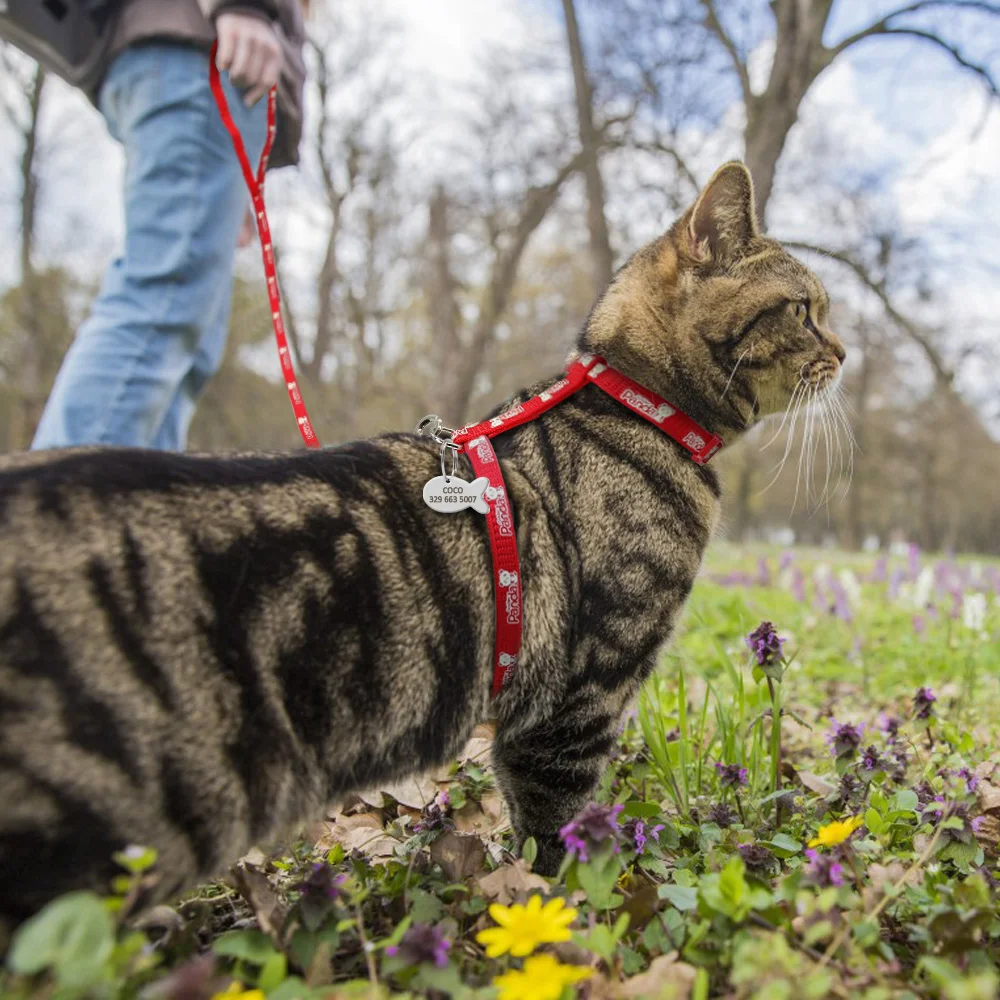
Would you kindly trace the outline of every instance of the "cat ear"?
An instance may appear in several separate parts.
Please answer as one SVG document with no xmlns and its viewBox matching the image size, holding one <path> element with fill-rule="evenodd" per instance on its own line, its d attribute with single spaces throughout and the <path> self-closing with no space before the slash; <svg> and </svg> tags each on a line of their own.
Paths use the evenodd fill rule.
<svg viewBox="0 0 1000 1000">
<path fill-rule="evenodd" d="M 718 169 L 704 188 L 690 212 L 688 231 L 695 255 L 701 258 L 726 259 L 736 255 L 751 239 L 759 234 L 751 173 L 741 161 L 731 161 Z"/>
</svg>

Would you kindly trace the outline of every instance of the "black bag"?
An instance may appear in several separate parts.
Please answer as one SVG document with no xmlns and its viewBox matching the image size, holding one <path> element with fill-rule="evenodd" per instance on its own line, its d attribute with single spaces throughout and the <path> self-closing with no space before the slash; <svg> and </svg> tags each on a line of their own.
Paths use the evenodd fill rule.
<svg viewBox="0 0 1000 1000">
<path fill-rule="evenodd" d="M 95 64 L 99 61 L 107 43 L 107 30 L 111 16 L 122 0 L 0 0 L 0 36 L 8 40 L 49 69 L 73 83 L 86 79 Z"/>
</svg>

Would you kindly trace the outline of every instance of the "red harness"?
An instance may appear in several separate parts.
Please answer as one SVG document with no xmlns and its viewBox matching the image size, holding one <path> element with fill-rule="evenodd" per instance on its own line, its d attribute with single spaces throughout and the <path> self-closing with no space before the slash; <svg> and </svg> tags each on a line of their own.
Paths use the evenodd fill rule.
<svg viewBox="0 0 1000 1000">
<path fill-rule="evenodd" d="M 490 439 L 537 417 L 591 382 L 663 431 L 688 451 L 693 461 L 703 466 L 723 446 L 721 438 L 702 429 L 696 422 L 662 398 L 606 364 L 603 358 L 588 354 L 573 363 L 564 378 L 539 395 L 479 424 L 467 426 L 443 438 L 439 420 L 434 435 L 443 447 L 467 454 L 477 477 L 486 477 L 490 483 L 484 495 L 490 509 L 486 516 L 493 563 L 496 618 L 493 695 L 497 695 L 515 667 L 521 650 L 523 610 L 520 567 L 512 513 L 502 473 Z M 224 124 L 231 137 L 254 208 L 281 368 L 299 429 L 308 448 L 321 447 L 299 391 L 282 320 L 277 275 L 264 197 L 265 171 L 274 136 L 276 87 L 268 95 L 268 134 L 256 174 L 251 167 L 240 133 L 229 111 L 216 62 L 216 42 L 210 56 L 210 84 Z"/>
<path fill-rule="evenodd" d="M 511 510 L 501 469 L 489 439 L 535 418 L 558 404 L 590 382 L 657 427 L 687 450 L 694 462 L 703 466 L 723 446 L 721 438 L 702 429 L 695 421 L 662 398 L 608 365 L 602 357 L 585 354 L 571 365 L 565 377 L 540 394 L 485 421 L 457 430 L 450 439 L 450 445 L 467 454 L 476 476 L 488 478 L 490 485 L 484 497 L 489 502 L 490 512 L 486 515 L 493 562 L 496 620 L 494 667 L 492 694 L 496 696 L 512 673 L 521 650 L 523 609 L 519 559 Z"/>
</svg>

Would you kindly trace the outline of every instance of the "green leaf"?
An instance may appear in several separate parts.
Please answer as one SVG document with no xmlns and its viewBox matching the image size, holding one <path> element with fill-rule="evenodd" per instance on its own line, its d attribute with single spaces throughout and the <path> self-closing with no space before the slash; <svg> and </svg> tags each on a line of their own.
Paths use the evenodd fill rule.
<svg viewBox="0 0 1000 1000">
<path fill-rule="evenodd" d="M 313 996 L 313 992 L 299 977 L 289 977 L 272 991 L 268 992 L 268 1000 L 303 1000 Z"/>
<path fill-rule="evenodd" d="M 521 852 L 521 857 L 526 861 L 529 866 L 532 866 L 537 858 L 538 850 L 537 842 L 534 837 L 528 837 L 524 842 Z"/>
<path fill-rule="evenodd" d="M 420 888 L 416 888 L 411 891 L 410 898 L 411 902 L 409 914 L 414 922 L 431 924 L 437 922 L 443 914 L 443 905 L 436 895 Z"/>
<path fill-rule="evenodd" d="M 625 804 L 621 815 L 625 818 L 652 818 L 662 816 L 662 808 L 658 803 L 641 801 L 630 801 Z"/>
<path fill-rule="evenodd" d="M 872 834 L 876 836 L 880 835 L 886 831 L 888 825 L 879 812 L 873 808 L 867 808 L 865 815 L 865 825 Z"/>
<path fill-rule="evenodd" d="M 219 955 L 246 961 L 259 966 L 264 965 L 276 951 L 274 944 L 268 936 L 262 932 L 254 930 L 242 930 L 225 933 L 213 943 L 212 950 Z"/>
<path fill-rule="evenodd" d="M 26 975 L 34 975 L 48 968 L 52 969 L 59 985 L 74 989 L 82 989 L 96 983 L 104 977 L 105 965 L 114 948 L 115 934 L 110 915 L 98 896 L 89 892 L 77 892 L 60 897 L 49 904 L 20 928 L 14 937 L 7 959 L 8 966 L 12 971 Z"/>
<path fill-rule="evenodd" d="M 799 853 L 802 849 L 802 843 L 783 833 L 777 833 L 771 840 L 764 842 L 764 846 L 768 847 L 778 858 L 787 858 Z"/>
<path fill-rule="evenodd" d="M 916 793 L 908 789 L 900 789 L 894 795 L 891 802 L 891 810 L 915 812 L 920 804 Z"/>
<path fill-rule="evenodd" d="M 287 977 L 287 960 L 283 953 L 275 951 L 265 960 L 258 975 L 257 986 L 267 993 L 276 988 Z"/>
<path fill-rule="evenodd" d="M 659 887 L 658 896 L 669 901 L 678 911 L 689 911 L 695 909 L 697 902 L 697 890 L 692 887 L 667 884 Z"/>
</svg>

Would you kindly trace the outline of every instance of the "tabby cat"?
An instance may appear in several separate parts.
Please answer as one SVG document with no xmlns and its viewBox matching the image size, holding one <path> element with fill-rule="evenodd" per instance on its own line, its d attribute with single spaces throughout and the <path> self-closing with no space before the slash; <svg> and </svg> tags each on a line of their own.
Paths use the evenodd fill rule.
<svg viewBox="0 0 1000 1000">
<path fill-rule="evenodd" d="M 422 484 L 440 471 L 435 443 L 401 432 L 316 452 L 228 458 L 99 448 L 13 456 L 0 465 L 0 916 L 13 926 L 57 894 L 81 887 L 104 888 L 113 872 L 112 853 L 133 842 L 157 848 L 161 898 L 218 872 L 252 846 L 309 818 L 346 792 L 387 782 L 449 760 L 481 719 L 496 718 L 495 767 L 518 836 L 538 839 L 537 870 L 552 874 L 562 858 L 558 831 L 593 794 L 625 711 L 674 628 L 719 517 L 720 488 L 714 468 L 695 465 L 679 445 L 593 385 L 495 442 L 513 504 L 522 562 L 525 630 L 520 664 L 502 693 L 491 702 L 495 601 L 484 517 L 441 517 L 422 503 Z M 742 163 L 721 167 L 682 219 L 625 263 L 588 317 L 576 350 L 596 353 L 730 442 L 764 416 L 785 408 L 798 384 L 830 388 L 839 377 L 845 350 L 827 325 L 828 298 L 816 276 L 758 231 L 750 175 Z M 555 381 L 555 377 L 515 396 L 521 401 Z"/>
</svg>

